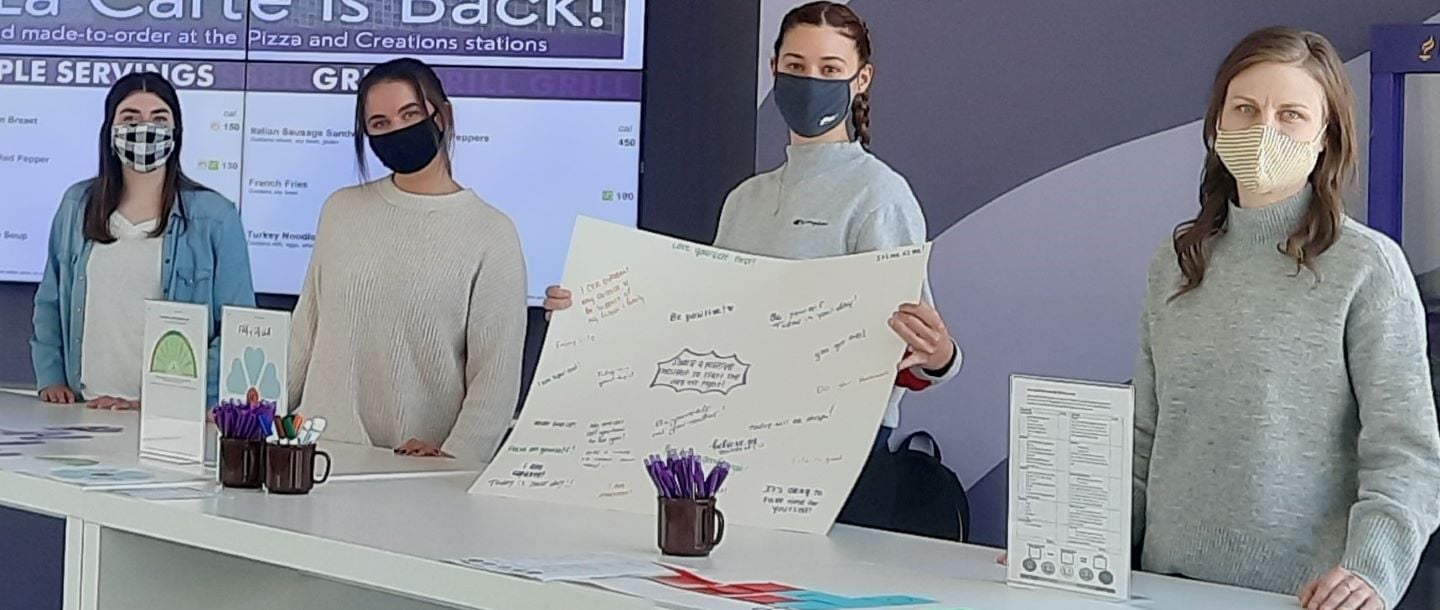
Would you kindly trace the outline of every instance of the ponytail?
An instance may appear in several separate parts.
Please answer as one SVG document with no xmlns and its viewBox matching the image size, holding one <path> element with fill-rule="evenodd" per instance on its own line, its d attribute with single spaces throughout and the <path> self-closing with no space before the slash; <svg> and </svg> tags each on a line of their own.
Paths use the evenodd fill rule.
<svg viewBox="0 0 1440 610">
<path fill-rule="evenodd" d="M 851 110 L 851 118 L 855 139 L 868 149 L 871 143 L 870 122 L 870 102 L 868 92 L 860 92 L 853 98 Z"/>
</svg>

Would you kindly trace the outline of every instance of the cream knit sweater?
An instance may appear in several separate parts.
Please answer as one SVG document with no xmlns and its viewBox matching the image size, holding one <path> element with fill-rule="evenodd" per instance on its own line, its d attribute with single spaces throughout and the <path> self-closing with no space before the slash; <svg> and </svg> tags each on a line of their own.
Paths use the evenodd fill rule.
<svg viewBox="0 0 1440 610">
<path fill-rule="evenodd" d="M 466 461 L 488 461 L 499 446 L 517 408 L 526 317 L 525 269 L 518 234 L 511 220 L 468 190 L 444 196 L 421 196 L 400 191 L 388 177 L 335 192 L 324 205 L 306 282 L 295 312 L 290 347 L 290 402 L 309 416 L 327 417 L 326 439 L 394 447 L 416 438 Z"/>
</svg>

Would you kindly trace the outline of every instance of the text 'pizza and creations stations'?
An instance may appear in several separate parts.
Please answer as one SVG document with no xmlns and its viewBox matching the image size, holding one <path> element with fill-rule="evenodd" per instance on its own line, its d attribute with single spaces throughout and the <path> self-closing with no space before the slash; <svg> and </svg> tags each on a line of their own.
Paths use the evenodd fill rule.
<svg viewBox="0 0 1440 610">
<path fill-rule="evenodd" d="M 404 0 L 382 2 L 373 0 L 103 0 L 0 0 L 0 17 L 10 22 L 0 28 L 0 47 L 56 47 L 144 49 L 149 53 L 172 51 L 209 51 L 208 57 L 228 59 L 293 59 L 296 53 L 333 53 L 339 55 L 413 54 L 447 56 L 459 64 L 484 63 L 485 57 L 586 59 L 611 62 L 638 54 L 638 41 L 627 40 L 626 28 L 639 28 L 636 12 L 627 10 L 626 0 Z M 638 61 L 609 67 L 639 68 Z"/>
</svg>

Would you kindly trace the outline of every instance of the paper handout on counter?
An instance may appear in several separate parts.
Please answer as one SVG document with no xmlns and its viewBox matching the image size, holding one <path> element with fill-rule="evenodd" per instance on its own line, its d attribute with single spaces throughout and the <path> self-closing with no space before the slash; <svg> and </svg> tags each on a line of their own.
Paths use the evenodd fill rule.
<svg viewBox="0 0 1440 610">
<path fill-rule="evenodd" d="M 457 564 L 481 570 L 548 582 L 553 581 L 565 581 L 580 582 L 599 579 L 623 577 L 646 577 L 669 575 L 671 571 L 649 559 L 613 553 L 589 553 L 568 555 L 525 557 L 474 557 L 452 560 Z"/>
<path fill-rule="evenodd" d="M 1008 580 L 1012 583 L 1082 593 L 1118 600 L 1130 599 L 1134 389 L 1130 386 L 1016 376 L 1011 379 L 1010 499 L 1008 539 Z"/>
</svg>

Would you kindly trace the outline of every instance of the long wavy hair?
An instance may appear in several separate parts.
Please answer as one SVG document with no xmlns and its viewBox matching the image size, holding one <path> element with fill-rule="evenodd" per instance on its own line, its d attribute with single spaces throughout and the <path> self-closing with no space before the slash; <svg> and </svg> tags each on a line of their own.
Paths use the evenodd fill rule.
<svg viewBox="0 0 1440 610">
<path fill-rule="evenodd" d="M 1282 27 L 1271 27 L 1249 34 L 1228 55 L 1215 76 L 1204 124 L 1204 140 L 1207 152 L 1199 194 L 1200 210 L 1196 217 L 1179 225 L 1173 234 L 1173 245 L 1183 280 L 1173 299 L 1199 287 L 1205 278 L 1211 242 L 1225 231 L 1232 202 L 1238 201 L 1238 183 L 1219 158 L 1215 146 L 1219 119 L 1225 107 L 1230 83 L 1239 74 L 1261 63 L 1275 63 L 1296 66 L 1304 70 L 1322 86 L 1326 99 L 1323 149 L 1308 179 L 1314 195 L 1302 222 L 1277 249 L 1295 260 L 1297 265 L 1316 273 L 1315 260 L 1338 240 L 1344 218 L 1343 188 L 1354 176 L 1357 165 L 1356 127 L 1353 111 L 1354 93 L 1338 53 L 1329 41 L 1317 33 Z"/>
<path fill-rule="evenodd" d="M 170 110 L 174 142 L 172 151 L 163 168 L 164 176 L 161 196 L 162 206 L 155 227 L 147 236 L 156 237 L 165 235 L 172 211 L 179 209 L 180 230 L 184 230 L 188 217 L 181 194 L 185 192 L 210 190 L 187 176 L 181 167 L 181 156 L 184 134 L 181 105 L 175 88 L 163 75 L 153 72 L 127 74 L 113 83 L 105 99 L 105 118 L 99 126 L 98 137 L 99 160 L 96 178 L 88 188 L 82 232 L 87 239 L 106 245 L 117 240 L 110 230 L 110 218 L 120 205 L 125 191 L 123 165 L 112 143 L 112 130 L 120 105 L 131 96 L 140 93 L 151 93 L 159 97 Z"/>
</svg>

